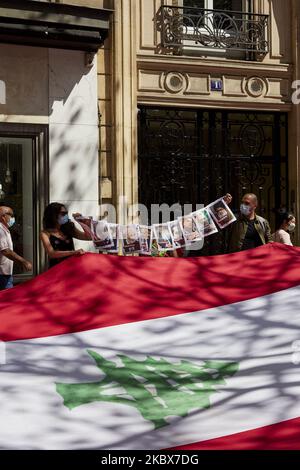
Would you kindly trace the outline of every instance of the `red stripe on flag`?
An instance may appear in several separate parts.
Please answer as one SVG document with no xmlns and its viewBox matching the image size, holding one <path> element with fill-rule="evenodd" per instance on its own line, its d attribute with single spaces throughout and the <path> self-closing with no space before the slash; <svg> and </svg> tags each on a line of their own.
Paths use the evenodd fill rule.
<svg viewBox="0 0 300 470">
<path fill-rule="evenodd" d="M 248 431 L 232 435 L 192 444 L 178 447 L 169 450 L 300 450 L 300 417 L 292 420 L 287 421 Z"/>
<path fill-rule="evenodd" d="M 300 249 L 277 244 L 271 244 L 250 251 L 221 256 L 192 258 L 147 258 L 110 256 L 91 254 L 71 258 L 34 279 L 11 290 L 0 293 L 0 340 L 6 341 L 64 334 L 198 311 L 259 297 L 296 286 L 300 284 Z"/>
</svg>

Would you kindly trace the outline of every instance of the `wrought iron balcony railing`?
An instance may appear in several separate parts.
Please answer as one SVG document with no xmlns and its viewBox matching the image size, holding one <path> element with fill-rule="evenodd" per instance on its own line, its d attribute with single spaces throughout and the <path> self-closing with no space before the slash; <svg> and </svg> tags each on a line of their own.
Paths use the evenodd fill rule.
<svg viewBox="0 0 300 470">
<path fill-rule="evenodd" d="M 162 6 L 158 13 L 158 25 L 161 32 L 161 46 L 166 49 L 174 50 L 178 53 L 182 53 L 185 46 L 208 50 L 218 49 L 245 52 L 247 60 L 262 60 L 269 50 L 268 33 L 268 15 L 250 13 L 234 11 L 229 11 L 195 8 L 197 7 L 184 7 Z"/>
</svg>

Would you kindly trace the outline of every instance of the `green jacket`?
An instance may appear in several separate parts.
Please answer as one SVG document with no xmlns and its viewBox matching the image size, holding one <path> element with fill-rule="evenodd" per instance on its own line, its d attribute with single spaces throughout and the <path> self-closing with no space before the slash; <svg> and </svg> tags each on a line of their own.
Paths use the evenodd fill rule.
<svg viewBox="0 0 300 470">
<path fill-rule="evenodd" d="M 241 251 L 243 246 L 244 240 L 247 232 L 248 226 L 248 221 L 244 216 L 240 215 L 236 222 L 232 224 L 229 228 L 229 232 L 227 248 L 227 252 L 230 253 Z M 272 241 L 271 231 L 270 226 L 268 221 L 262 217 L 256 215 L 255 223 L 255 227 L 259 235 L 263 245 L 264 245 Z"/>
</svg>

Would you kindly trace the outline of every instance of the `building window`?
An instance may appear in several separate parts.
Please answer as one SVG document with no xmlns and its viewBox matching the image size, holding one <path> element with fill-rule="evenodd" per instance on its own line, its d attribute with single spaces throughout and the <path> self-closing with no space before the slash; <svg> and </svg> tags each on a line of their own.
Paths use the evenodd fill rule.
<svg viewBox="0 0 300 470">
<path fill-rule="evenodd" d="M 183 6 L 188 7 L 196 8 L 199 10 L 206 10 L 203 15 L 203 25 L 208 28 L 211 26 L 215 29 L 220 29 L 224 35 L 229 35 L 229 33 L 233 28 L 232 18 L 241 18 L 241 14 L 242 10 L 246 11 L 246 8 L 243 8 L 243 0 L 184 0 Z M 234 12 L 234 16 L 230 13 L 230 12 Z"/>
<path fill-rule="evenodd" d="M 183 0 L 183 5 L 186 7 L 197 7 L 201 9 L 215 9 L 231 11 L 242 11 L 243 7 L 243 0 Z"/>
<path fill-rule="evenodd" d="M 43 271 L 45 261 L 43 251 L 40 246 L 39 235 L 41 228 L 44 208 L 48 201 L 48 126 L 24 124 L 14 124 L 0 123 L 0 184 L 2 188 L 0 195 L 0 204 L 12 207 L 17 221 L 11 230 L 15 250 L 18 254 L 31 261 L 33 265 L 33 271 L 29 273 L 24 273 L 18 264 L 14 264 L 14 272 L 15 282 L 21 282 Z"/>
<path fill-rule="evenodd" d="M 1 138 L 0 151 L 0 182 L 3 191 L 1 203 L 12 207 L 16 218 L 16 223 L 11 229 L 15 252 L 29 260 L 33 261 L 33 248 L 34 244 L 33 237 L 33 196 L 32 192 L 33 182 L 33 167 L 32 144 L 31 139 L 21 138 L 10 138 Z M 15 262 L 14 267 L 14 274 L 21 274 L 22 272 L 19 265 Z"/>
<path fill-rule="evenodd" d="M 162 36 L 162 47 L 168 50 L 173 50 L 173 54 L 187 54 L 191 53 L 206 56 L 222 56 L 230 58 L 253 60 L 262 60 L 269 50 L 268 37 L 268 15 L 257 14 L 249 10 L 250 2 L 243 0 L 182 0 L 178 6 L 162 6 L 159 12 L 158 19 Z"/>
</svg>

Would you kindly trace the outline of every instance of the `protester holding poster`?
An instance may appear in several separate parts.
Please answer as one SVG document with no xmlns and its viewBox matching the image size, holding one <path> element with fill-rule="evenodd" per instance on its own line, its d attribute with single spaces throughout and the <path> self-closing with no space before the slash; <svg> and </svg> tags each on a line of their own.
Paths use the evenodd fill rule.
<svg viewBox="0 0 300 470">
<path fill-rule="evenodd" d="M 262 217 L 258 216 L 256 212 L 258 205 L 258 197 L 254 194 L 250 193 L 243 196 L 240 208 L 240 214 L 236 222 L 230 227 L 229 231 L 228 252 L 230 253 L 252 249 L 272 242 L 272 238 L 270 226 L 268 221 Z"/>
<path fill-rule="evenodd" d="M 49 260 L 49 267 L 52 267 L 63 261 L 67 258 L 71 256 L 84 254 L 84 250 L 81 249 L 75 250 L 73 239 L 74 238 L 88 241 L 92 239 L 89 231 L 87 230 L 82 232 L 75 227 L 74 223 L 70 221 L 66 207 L 62 204 L 54 202 L 47 206 L 44 212 L 43 225 L 43 229 L 40 236 L 43 245 Z M 74 214 L 75 217 L 80 215 L 78 214 Z"/>
</svg>

